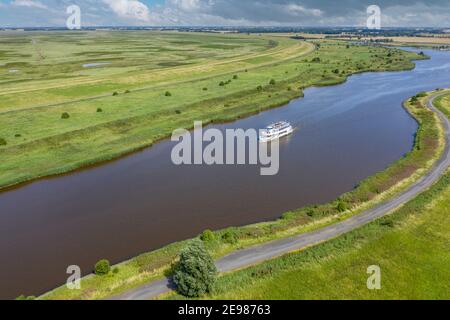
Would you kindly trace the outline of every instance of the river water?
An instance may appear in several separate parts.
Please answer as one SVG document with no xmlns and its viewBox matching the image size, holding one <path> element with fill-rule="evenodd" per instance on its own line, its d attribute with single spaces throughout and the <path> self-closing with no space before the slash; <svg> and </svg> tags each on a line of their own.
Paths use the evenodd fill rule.
<svg viewBox="0 0 450 320">
<path fill-rule="evenodd" d="M 327 202 L 352 189 L 362 180 L 385 168 L 411 150 L 417 125 L 402 107 L 402 101 L 420 91 L 427 91 L 440 87 L 450 87 L 450 52 L 425 50 L 433 59 L 417 62 L 416 70 L 391 73 L 369 73 L 352 76 L 345 84 L 331 87 L 306 89 L 304 98 L 293 101 L 286 106 L 226 125 L 214 126 L 219 129 L 236 128 L 261 128 L 274 121 L 287 120 L 300 125 L 300 130 L 282 141 L 280 148 L 280 173 L 275 176 L 261 176 L 258 166 L 174 166 L 171 161 L 172 142 L 165 141 L 143 151 L 104 165 L 64 176 L 43 180 L 0 194 L 0 298 L 14 298 L 20 294 L 37 295 L 65 282 L 67 265 L 77 264 L 88 274 L 97 260 L 104 258 L 118 262 L 176 241 L 192 237 L 207 229 L 217 229 L 276 219 L 284 212 L 310 204 Z"/>
</svg>

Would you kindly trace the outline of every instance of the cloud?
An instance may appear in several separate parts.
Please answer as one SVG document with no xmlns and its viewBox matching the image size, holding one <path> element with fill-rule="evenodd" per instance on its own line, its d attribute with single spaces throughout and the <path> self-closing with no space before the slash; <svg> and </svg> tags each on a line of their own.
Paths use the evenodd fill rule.
<svg viewBox="0 0 450 320">
<path fill-rule="evenodd" d="M 383 27 L 448 27 L 450 23 L 450 0 L 342 0 L 338 2 L 334 0 L 24 0 L 4 1 L 0 0 L 4 4 L 0 13 L 0 26 L 65 26 L 63 22 L 67 17 L 65 8 L 73 3 L 81 7 L 83 26 L 147 25 L 152 26 L 166 25 L 229 26 L 365 26 L 367 18 L 366 10 L 368 6 L 376 3 L 381 7 Z"/>
<path fill-rule="evenodd" d="M 48 9 L 48 7 L 40 2 L 41 1 L 25 0 L 15 0 L 11 2 L 12 7 L 13 6 L 24 7 L 35 8 L 44 9 Z"/>
<path fill-rule="evenodd" d="M 115 13 L 121 18 L 130 19 L 130 20 L 134 19 L 142 21 L 149 21 L 149 8 L 143 3 L 139 1 L 135 0 L 103 0 L 103 2 L 109 6 L 112 10 Z"/>
</svg>

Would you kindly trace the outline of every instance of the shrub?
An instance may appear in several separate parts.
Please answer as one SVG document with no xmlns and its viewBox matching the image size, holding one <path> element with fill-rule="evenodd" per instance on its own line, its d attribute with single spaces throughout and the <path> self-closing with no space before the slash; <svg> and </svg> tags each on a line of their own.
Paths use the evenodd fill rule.
<svg viewBox="0 0 450 320">
<path fill-rule="evenodd" d="M 204 242 L 210 242 L 215 240 L 215 236 L 213 232 L 210 230 L 206 230 L 201 234 L 200 239 Z"/>
<path fill-rule="evenodd" d="M 15 300 L 36 300 L 36 297 L 34 296 L 29 296 L 22 295 L 18 296 Z"/>
<path fill-rule="evenodd" d="M 275 85 L 276 83 L 275 79 L 271 79 L 269 83 L 271 85 Z"/>
<path fill-rule="evenodd" d="M 422 98 L 427 96 L 427 93 L 425 92 L 421 92 L 417 94 L 416 97 L 418 98 Z"/>
<path fill-rule="evenodd" d="M 237 243 L 237 237 L 234 231 L 228 230 L 222 235 L 222 239 L 225 243 L 229 244 L 233 244 Z"/>
<path fill-rule="evenodd" d="M 176 284 L 178 293 L 190 298 L 199 297 L 207 293 L 211 292 L 217 277 L 217 271 L 212 258 L 206 250 L 203 243 L 198 240 L 193 240 L 180 254 L 180 259 L 178 263 L 175 267 L 174 282 Z"/>
<path fill-rule="evenodd" d="M 115 274 L 118 274 L 120 270 L 118 267 L 116 267 L 111 271 Z"/>
<path fill-rule="evenodd" d="M 111 270 L 110 263 L 108 260 L 104 259 L 102 260 L 101 260 L 96 263 L 94 268 L 95 274 L 100 276 L 107 275 L 110 271 Z"/>
<path fill-rule="evenodd" d="M 15 134 L 15 137 L 18 138 L 22 137 L 22 135 L 20 134 Z"/>
<path fill-rule="evenodd" d="M 123 93 L 128 94 L 130 93 L 130 90 L 127 90 Z"/>
<path fill-rule="evenodd" d="M 225 86 L 225 82 L 221 81 L 219 84 L 219 86 Z"/>
<path fill-rule="evenodd" d="M 61 119 L 69 119 L 70 117 L 70 116 L 67 112 L 64 112 L 63 114 L 62 112 Z"/>
<path fill-rule="evenodd" d="M 97 108 L 97 113 L 99 113 L 103 112 L 102 108 Z"/>
<path fill-rule="evenodd" d="M 322 62 L 321 61 L 320 57 L 316 57 L 314 58 L 313 58 L 311 62 L 316 63 Z"/>
<path fill-rule="evenodd" d="M 235 80 L 239 79 L 238 78 L 238 75 L 234 75 L 233 78 Z"/>
<path fill-rule="evenodd" d="M 395 223 L 391 218 L 387 218 L 389 219 L 386 219 L 380 222 L 381 225 L 384 226 L 391 228 L 395 227 Z"/>
<path fill-rule="evenodd" d="M 183 113 L 179 110 L 176 110 L 175 112 L 176 114 L 180 114 Z"/>
<path fill-rule="evenodd" d="M 171 92 L 167 91 L 165 93 L 166 98 L 167 97 L 168 97 L 172 96 Z"/>
<path fill-rule="evenodd" d="M 7 141 L 5 139 L 1 138 L 0 139 L 0 146 L 4 146 L 7 145 Z"/>
<path fill-rule="evenodd" d="M 262 91 L 263 89 L 263 88 L 260 84 L 257 88 L 257 91 Z"/>
<path fill-rule="evenodd" d="M 340 200 L 339 201 L 337 206 L 337 210 L 341 213 L 347 211 L 348 207 L 347 209 L 347 205 L 344 201 Z"/>
<path fill-rule="evenodd" d="M 113 95 L 114 96 L 118 96 L 120 94 L 118 92 L 114 92 Z"/>
<path fill-rule="evenodd" d="M 208 88 L 205 87 L 204 89 L 203 87 L 203 91 L 208 91 Z"/>
</svg>

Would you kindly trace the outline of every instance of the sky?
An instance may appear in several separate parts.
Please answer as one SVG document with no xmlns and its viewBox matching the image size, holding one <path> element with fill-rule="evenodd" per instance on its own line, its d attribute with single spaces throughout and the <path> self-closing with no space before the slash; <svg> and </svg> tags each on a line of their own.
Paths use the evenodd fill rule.
<svg viewBox="0 0 450 320">
<path fill-rule="evenodd" d="M 450 0 L 0 0 L 0 27 L 64 27 L 68 18 L 67 7 L 71 5 L 78 5 L 81 10 L 81 24 L 86 27 L 99 26 L 366 26 L 368 5 L 378 5 L 381 9 L 381 19 L 382 27 L 441 27 L 450 28 Z"/>
</svg>

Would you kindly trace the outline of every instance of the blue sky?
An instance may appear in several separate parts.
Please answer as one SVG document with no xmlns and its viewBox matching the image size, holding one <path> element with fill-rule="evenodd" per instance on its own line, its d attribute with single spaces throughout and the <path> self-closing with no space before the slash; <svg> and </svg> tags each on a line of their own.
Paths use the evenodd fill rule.
<svg viewBox="0 0 450 320">
<path fill-rule="evenodd" d="M 382 25 L 388 27 L 402 26 L 413 27 L 421 27 L 425 26 L 450 28 L 450 0 L 287 0 L 0 0 L 0 26 L 15 27 L 35 27 L 42 26 L 63 27 L 67 18 L 66 8 L 73 4 L 79 5 L 81 9 L 83 26 L 122 25 L 141 26 L 176 25 L 222 25 L 226 26 L 261 25 L 281 26 L 285 25 L 304 26 L 365 26 L 367 18 L 366 10 L 369 5 L 376 4 L 382 8 Z"/>
</svg>

